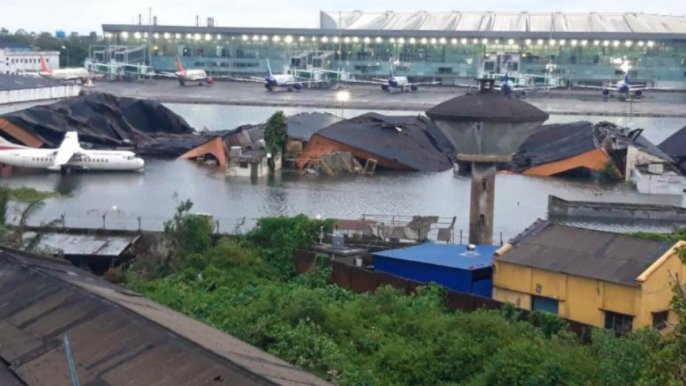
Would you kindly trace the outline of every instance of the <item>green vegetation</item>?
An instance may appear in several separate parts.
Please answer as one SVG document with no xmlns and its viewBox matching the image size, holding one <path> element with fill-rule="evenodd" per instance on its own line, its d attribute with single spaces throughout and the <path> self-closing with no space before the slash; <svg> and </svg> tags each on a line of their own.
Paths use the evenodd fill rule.
<svg viewBox="0 0 686 386">
<path fill-rule="evenodd" d="M 22 30 L 20 30 L 13 34 L 0 35 L 0 41 L 10 43 L 20 44 L 35 48 L 36 50 L 51 51 L 56 51 L 60 52 L 60 67 L 67 67 L 67 65 L 73 67 L 82 66 L 89 53 L 89 44 L 91 44 L 88 40 L 93 40 L 93 37 L 86 38 L 82 37 L 62 39 L 58 39 L 48 32 L 34 33 L 28 33 Z M 63 45 L 66 49 L 62 49 Z"/>
<path fill-rule="evenodd" d="M 199 232 L 186 231 L 194 219 L 183 215 L 193 205 L 186 201 L 168 229 L 179 241 L 177 261 L 164 273 L 145 277 L 134 269 L 127 274 L 128 286 L 156 301 L 216 327 L 337 384 L 354 386 L 391 385 L 491 385 L 514 386 L 604 385 L 639 386 L 680 385 L 685 382 L 686 345 L 681 325 L 674 338 L 663 338 L 654 330 L 643 330 L 619 339 L 607 330 L 594 330 L 592 344 L 584 345 L 562 327 L 564 322 L 551 315 L 539 315 L 541 329 L 519 319 L 515 307 L 506 307 L 500 311 L 450 312 L 445 308 L 444 289 L 434 285 L 421 288 L 417 295 L 409 296 L 388 287 L 381 288 L 376 293 L 359 295 L 333 285 L 330 280 L 331 269 L 327 257 L 319 258 L 310 274 L 296 276 L 292 257 L 294 250 L 309 246 L 318 236 L 320 227 L 330 228 L 330 222 L 312 220 L 306 217 L 261 219 L 254 230 L 243 236 L 219 241 L 215 246 L 208 243 L 209 229 Z M 686 317 L 686 300 L 676 296 L 673 308 L 681 315 Z"/>
<path fill-rule="evenodd" d="M 32 188 L 24 187 L 15 188 L 4 186 L 0 186 L 0 244 L 10 247 L 17 248 L 24 246 L 28 249 L 39 240 L 39 235 L 33 238 L 27 246 L 23 237 L 24 229 L 30 217 L 44 206 L 44 200 L 51 198 L 61 196 L 57 193 L 53 192 L 39 191 Z M 8 212 L 12 201 L 19 203 L 20 214 L 16 226 L 10 227 L 8 221 Z M 47 226 L 54 225 L 55 220 Z"/>
<path fill-rule="evenodd" d="M 617 169 L 613 161 L 611 160 L 604 164 L 603 168 L 599 172 L 599 176 L 602 182 L 610 183 L 619 182 L 622 178 Z"/>
<path fill-rule="evenodd" d="M 663 241 L 675 241 L 673 242 L 682 241 L 686 241 L 686 228 L 681 228 L 676 232 L 671 234 L 665 233 L 640 232 L 631 233 L 635 236 L 646 238 L 654 240 Z"/>
<path fill-rule="evenodd" d="M 266 150 L 273 155 L 272 159 L 270 161 L 270 167 L 274 168 L 273 161 L 274 157 L 284 152 L 286 145 L 288 136 L 287 131 L 287 125 L 286 118 L 283 111 L 276 111 L 266 123 L 264 136 L 265 138 Z"/>
</svg>

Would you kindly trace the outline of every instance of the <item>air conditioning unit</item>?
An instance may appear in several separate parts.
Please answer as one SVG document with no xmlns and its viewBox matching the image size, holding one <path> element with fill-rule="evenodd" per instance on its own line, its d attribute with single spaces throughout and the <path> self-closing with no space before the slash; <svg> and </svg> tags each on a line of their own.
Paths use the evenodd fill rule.
<svg viewBox="0 0 686 386">
<path fill-rule="evenodd" d="M 658 175 L 662 175 L 664 172 L 664 164 L 656 163 L 652 164 L 649 164 L 648 169 L 649 173 Z"/>
</svg>

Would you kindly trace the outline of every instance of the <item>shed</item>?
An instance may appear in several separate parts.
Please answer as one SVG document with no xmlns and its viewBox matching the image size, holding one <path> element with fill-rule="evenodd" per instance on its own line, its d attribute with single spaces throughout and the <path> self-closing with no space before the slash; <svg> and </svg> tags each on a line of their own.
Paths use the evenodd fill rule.
<svg viewBox="0 0 686 386">
<path fill-rule="evenodd" d="M 90 268 L 94 273 L 102 273 L 112 266 L 118 265 L 132 257 L 128 253 L 131 246 L 139 239 L 139 235 L 118 236 L 112 235 L 82 234 L 74 234 L 54 232 L 43 233 L 37 236 L 35 232 L 25 232 L 23 236 L 24 240 L 36 239 L 29 244 L 34 244 L 33 250 L 62 256 L 73 264 L 78 267 Z"/>
<path fill-rule="evenodd" d="M 434 282 L 454 291 L 473 294 L 485 297 L 491 298 L 492 282 L 492 255 L 497 250 L 497 246 L 481 245 L 477 246 L 472 250 L 466 245 L 425 243 L 420 245 L 399 249 L 377 252 L 373 254 L 375 270 L 401 277 L 425 283 Z"/>
</svg>

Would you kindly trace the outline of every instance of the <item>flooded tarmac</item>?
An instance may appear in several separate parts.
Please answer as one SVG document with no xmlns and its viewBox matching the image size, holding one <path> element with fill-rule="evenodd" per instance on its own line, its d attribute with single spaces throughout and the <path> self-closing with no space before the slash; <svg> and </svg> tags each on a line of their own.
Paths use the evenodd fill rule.
<svg viewBox="0 0 686 386">
<path fill-rule="evenodd" d="M 455 177 L 451 171 L 443 173 L 410 173 L 382 172 L 372 177 L 362 176 L 321 177 L 284 172 L 281 176 L 256 180 L 228 178 L 221 171 L 180 159 L 176 160 L 147 160 L 145 173 L 114 174 L 90 173 L 67 176 L 44 172 L 19 172 L 3 178 L 3 182 L 12 186 L 28 186 L 44 190 L 56 190 L 68 197 L 49 200 L 44 208 L 31 219 L 32 224 L 51 221 L 64 215 L 67 226 L 102 227 L 136 229 L 140 226 L 145 229 L 162 229 L 164 221 L 170 218 L 178 201 L 190 199 L 195 203 L 194 212 L 214 214 L 223 232 L 230 232 L 243 217 L 249 223 L 258 217 L 300 214 L 348 219 L 359 218 L 364 214 L 407 215 L 438 215 L 442 217 L 457 217 L 456 229 L 467 233 L 468 223 L 470 179 L 466 177 Z M 518 175 L 497 175 L 496 184 L 495 239 L 502 232 L 504 238 L 512 237 L 538 218 L 546 218 L 547 196 L 551 194 L 570 200 L 609 201 L 647 203 L 681 204 L 681 198 L 641 195 L 626 185 L 605 186 L 586 180 L 529 177 Z M 245 123 L 254 123 L 266 120 L 278 108 L 234 106 L 169 104 L 170 108 L 187 119 L 192 126 L 216 130 L 232 128 Z M 646 129 L 646 138 L 658 143 L 686 124 L 686 119 L 668 118 L 652 118 L 552 116 L 549 122 L 566 122 L 584 119 L 594 122 L 604 120 Z M 287 114 L 309 111 L 340 113 L 338 109 L 313 109 L 283 108 Z M 345 116 L 350 117 L 367 111 L 345 110 Z M 616 230 L 636 230 L 630 224 Z"/>
</svg>

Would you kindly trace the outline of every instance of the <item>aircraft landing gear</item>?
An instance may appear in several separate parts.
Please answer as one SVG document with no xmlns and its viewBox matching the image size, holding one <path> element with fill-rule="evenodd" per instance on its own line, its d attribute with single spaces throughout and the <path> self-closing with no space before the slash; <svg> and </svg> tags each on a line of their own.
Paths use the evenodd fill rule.
<svg viewBox="0 0 686 386">
<path fill-rule="evenodd" d="M 293 92 L 293 88 L 292 86 L 288 86 L 287 91 L 289 92 Z"/>
<path fill-rule="evenodd" d="M 60 168 L 60 173 L 64 175 L 69 175 L 74 174 L 75 169 L 72 166 L 64 165 Z"/>
<path fill-rule="evenodd" d="M 180 79 L 179 82 L 180 86 L 185 86 L 185 81 Z"/>
</svg>

